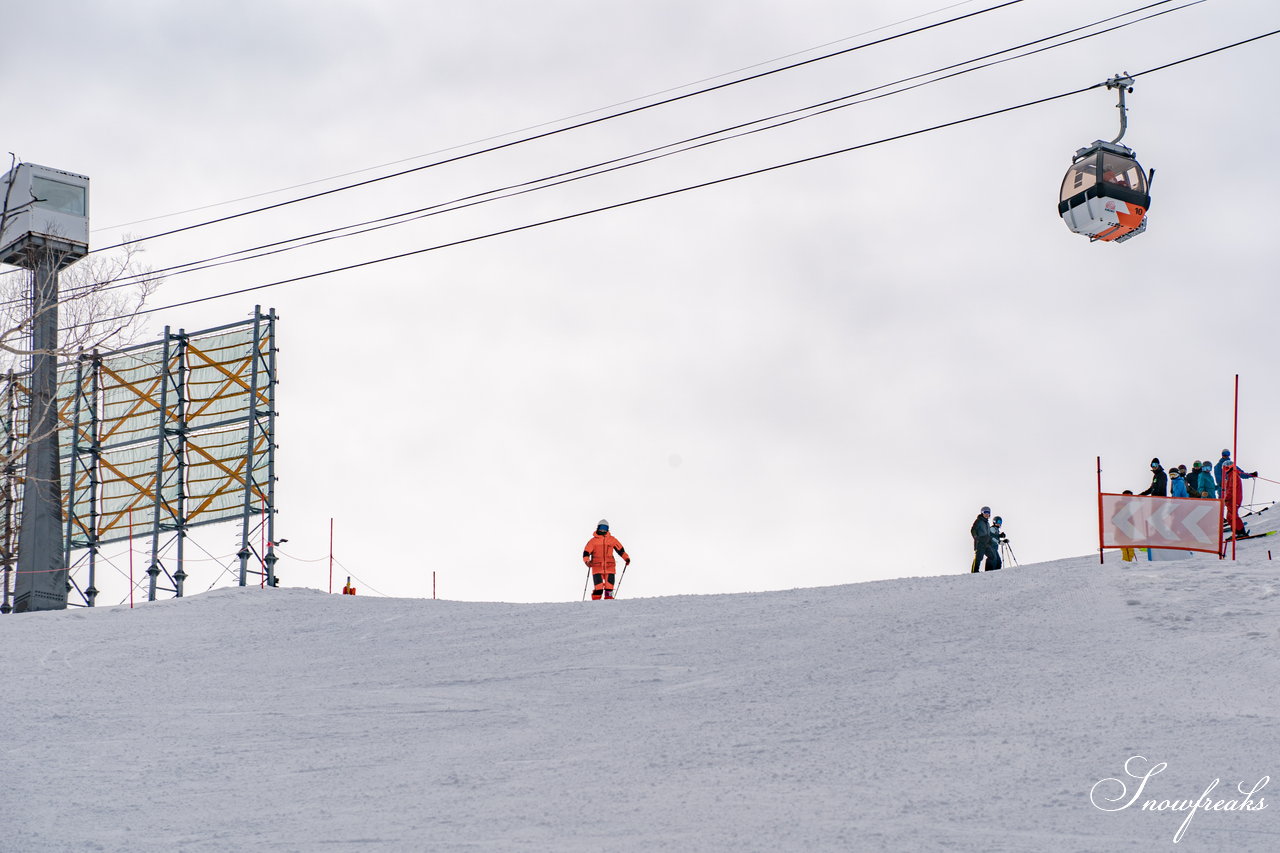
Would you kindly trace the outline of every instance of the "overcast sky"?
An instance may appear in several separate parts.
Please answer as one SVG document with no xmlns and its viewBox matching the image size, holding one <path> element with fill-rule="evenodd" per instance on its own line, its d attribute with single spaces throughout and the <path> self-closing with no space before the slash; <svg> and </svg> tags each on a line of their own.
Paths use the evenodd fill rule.
<svg viewBox="0 0 1280 853">
<path fill-rule="evenodd" d="M 582 594 L 581 547 L 603 516 L 635 557 L 624 588 L 628 596 L 761 590 L 968 571 L 970 521 L 984 503 L 1000 514 L 1022 563 L 1089 553 L 1097 544 L 1096 456 L 1108 490 L 1145 488 L 1150 457 L 1189 464 L 1231 445 L 1233 376 L 1241 374 L 1240 460 L 1280 481 L 1275 382 L 1277 129 L 1280 35 L 1137 79 L 1125 140 L 1156 173 L 1148 232 L 1122 245 L 1093 244 L 1067 230 L 1055 213 L 1059 186 L 1074 150 L 1119 131 L 1114 93 L 1101 90 L 721 185 L 377 265 L 151 314 L 146 336 L 216 326 L 250 316 L 256 303 L 279 311 L 278 531 L 284 584 L 327 588 L 329 519 L 335 519 L 337 556 L 370 593 L 429 597 L 434 570 L 442 598 L 513 601 L 569 600 Z M 991 3 L 677 0 L 509 2 L 32 3 L 7 14 L 0 77 L 8 97 L 0 142 L 21 159 L 91 176 L 93 244 L 111 244 L 462 154 L 570 123 L 562 120 L 758 65 L 759 71 L 986 7 Z M 1137 72 L 1280 28 L 1280 7 L 1263 0 L 1211 0 L 1149 22 L 857 107 L 603 176 L 313 247 L 169 279 L 150 304 L 161 306 L 464 239 L 847 147 L 1085 87 L 1121 71 Z M 430 205 L 588 165 L 891 82 L 1064 31 L 1141 5 L 1027 0 L 1003 10 L 659 108 L 273 211 L 145 242 L 147 263 L 158 268 Z M 216 557 L 235 553 L 238 531 L 216 527 L 196 534 Z M 194 564 L 187 590 L 204 591 L 218 570 Z M 1262 482 L 1256 499 L 1280 498 L 1280 485 Z"/>
</svg>

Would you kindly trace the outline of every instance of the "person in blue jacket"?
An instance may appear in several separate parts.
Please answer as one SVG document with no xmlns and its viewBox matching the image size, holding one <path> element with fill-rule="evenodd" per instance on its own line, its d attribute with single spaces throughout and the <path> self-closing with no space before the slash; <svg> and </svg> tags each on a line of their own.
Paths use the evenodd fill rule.
<svg viewBox="0 0 1280 853">
<path fill-rule="evenodd" d="M 1169 471 L 1170 496 L 1175 498 L 1179 497 L 1184 498 L 1189 496 L 1185 481 L 1179 468 L 1173 467 Z"/>
<path fill-rule="evenodd" d="M 1200 498 L 1217 499 L 1218 495 L 1217 488 L 1217 484 L 1214 477 L 1212 466 L 1206 462 L 1200 470 L 1198 484 Z"/>
<path fill-rule="evenodd" d="M 998 570 L 1002 568 L 1002 557 L 1000 553 L 1000 543 L 1007 541 L 1007 537 L 1002 530 L 1002 520 L 1001 516 L 995 516 L 992 520 L 990 529 L 989 548 L 987 571 Z"/>
<path fill-rule="evenodd" d="M 1219 490 L 1222 488 L 1222 467 L 1224 462 L 1230 458 L 1230 451 L 1224 448 L 1221 453 L 1221 457 L 1213 467 L 1215 482 Z"/>
<path fill-rule="evenodd" d="M 1227 449 L 1223 449 L 1221 453 L 1221 457 L 1214 467 L 1214 475 L 1216 484 L 1219 490 L 1223 490 L 1223 478 L 1222 471 L 1224 464 L 1231 463 L 1231 452 Z M 1237 465 L 1235 466 L 1241 479 L 1248 479 L 1256 476 L 1258 472 L 1247 473 Z"/>
</svg>

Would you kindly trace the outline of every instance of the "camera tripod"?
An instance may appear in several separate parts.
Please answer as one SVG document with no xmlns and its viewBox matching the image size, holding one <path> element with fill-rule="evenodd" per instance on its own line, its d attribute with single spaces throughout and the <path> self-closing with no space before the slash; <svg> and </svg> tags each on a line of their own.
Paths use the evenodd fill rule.
<svg viewBox="0 0 1280 853">
<path fill-rule="evenodd" d="M 1001 566 L 1006 565 L 1011 560 L 1013 566 L 1018 567 L 1019 563 L 1007 538 L 1002 537 L 1000 541 L 1000 550 Z"/>
</svg>

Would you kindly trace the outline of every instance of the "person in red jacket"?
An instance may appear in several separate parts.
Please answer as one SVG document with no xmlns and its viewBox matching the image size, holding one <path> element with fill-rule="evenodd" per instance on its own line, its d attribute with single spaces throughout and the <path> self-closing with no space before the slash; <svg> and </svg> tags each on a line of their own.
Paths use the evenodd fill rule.
<svg viewBox="0 0 1280 853">
<path fill-rule="evenodd" d="M 591 572 L 594 584 L 592 600 L 614 599 L 616 561 L 615 553 L 624 560 L 624 565 L 629 565 L 630 558 L 621 542 L 609 533 L 609 525 L 607 520 L 601 519 L 598 523 L 595 533 L 585 546 L 583 553 L 583 561 Z"/>
<path fill-rule="evenodd" d="M 1224 507 L 1234 537 L 1248 536 L 1248 531 L 1244 522 L 1240 516 L 1239 509 L 1242 503 L 1243 493 L 1242 479 L 1256 477 L 1258 472 L 1247 473 L 1240 471 L 1230 458 L 1224 457 L 1221 470 Z"/>
</svg>

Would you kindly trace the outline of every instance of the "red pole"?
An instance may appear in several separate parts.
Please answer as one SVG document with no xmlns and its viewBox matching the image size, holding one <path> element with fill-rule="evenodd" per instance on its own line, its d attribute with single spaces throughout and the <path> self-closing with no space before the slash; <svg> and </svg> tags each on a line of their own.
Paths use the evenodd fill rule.
<svg viewBox="0 0 1280 853">
<path fill-rule="evenodd" d="M 265 567 L 266 539 L 265 540 L 266 526 L 265 497 L 261 501 L 260 542 L 260 561 L 261 577 L 260 588 L 265 590 L 266 572 Z"/>
<path fill-rule="evenodd" d="M 1105 564 L 1104 551 L 1104 533 L 1103 531 L 1104 523 L 1101 472 L 1101 461 L 1099 455 L 1097 461 L 1098 508 L 1099 528 L 1099 546 L 1100 564 Z"/>
<path fill-rule="evenodd" d="M 1235 381 L 1234 399 L 1233 416 L 1233 441 L 1232 445 L 1233 457 L 1238 463 L 1238 423 L 1239 401 L 1239 375 L 1235 374 Z"/>
<path fill-rule="evenodd" d="M 131 610 L 134 606 L 134 566 L 133 543 L 133 509 L 129 510 L 129 553 L 130 597 L 130 604 Z"/>
<path fill-rule="evenodd" d="M 1238 446 L 1238 424 L 1239 402 L 1239 375 L 1235 374 L 1235 384 L 1233 414 L 1233 437 L 1232 450 L 1234 463 L 1237 471 L 1239 463 Z M 1232 560 L 1236 560 L 1237 546 L 1237 538 L 1234 526 L 1234 521 L 1237 511 L 1234 505 L 1231 509 L 1232 515 Z M 1242 483 L 1242 480 L 1235 480 Z"/>
<path fill-rule="evenodd" d="M 330 523 L 329 550 L 329 593 L 332 594 L 333 582 L 333 551 L 334 521 L 331 516 Z"/>
<path fill-rule="evenodd" d="M 1222 547 L 1224 543 L 1224 533 L 1221 521 L 1225 520 L 1226 505 L 1222 494 L 1222 490 L 1219 488 L 1219 513 L 1220 517 L 1218 550 L 1220 559 L 1225 559 L 1225 551 L 1227 550 Z"/>
</svg>

